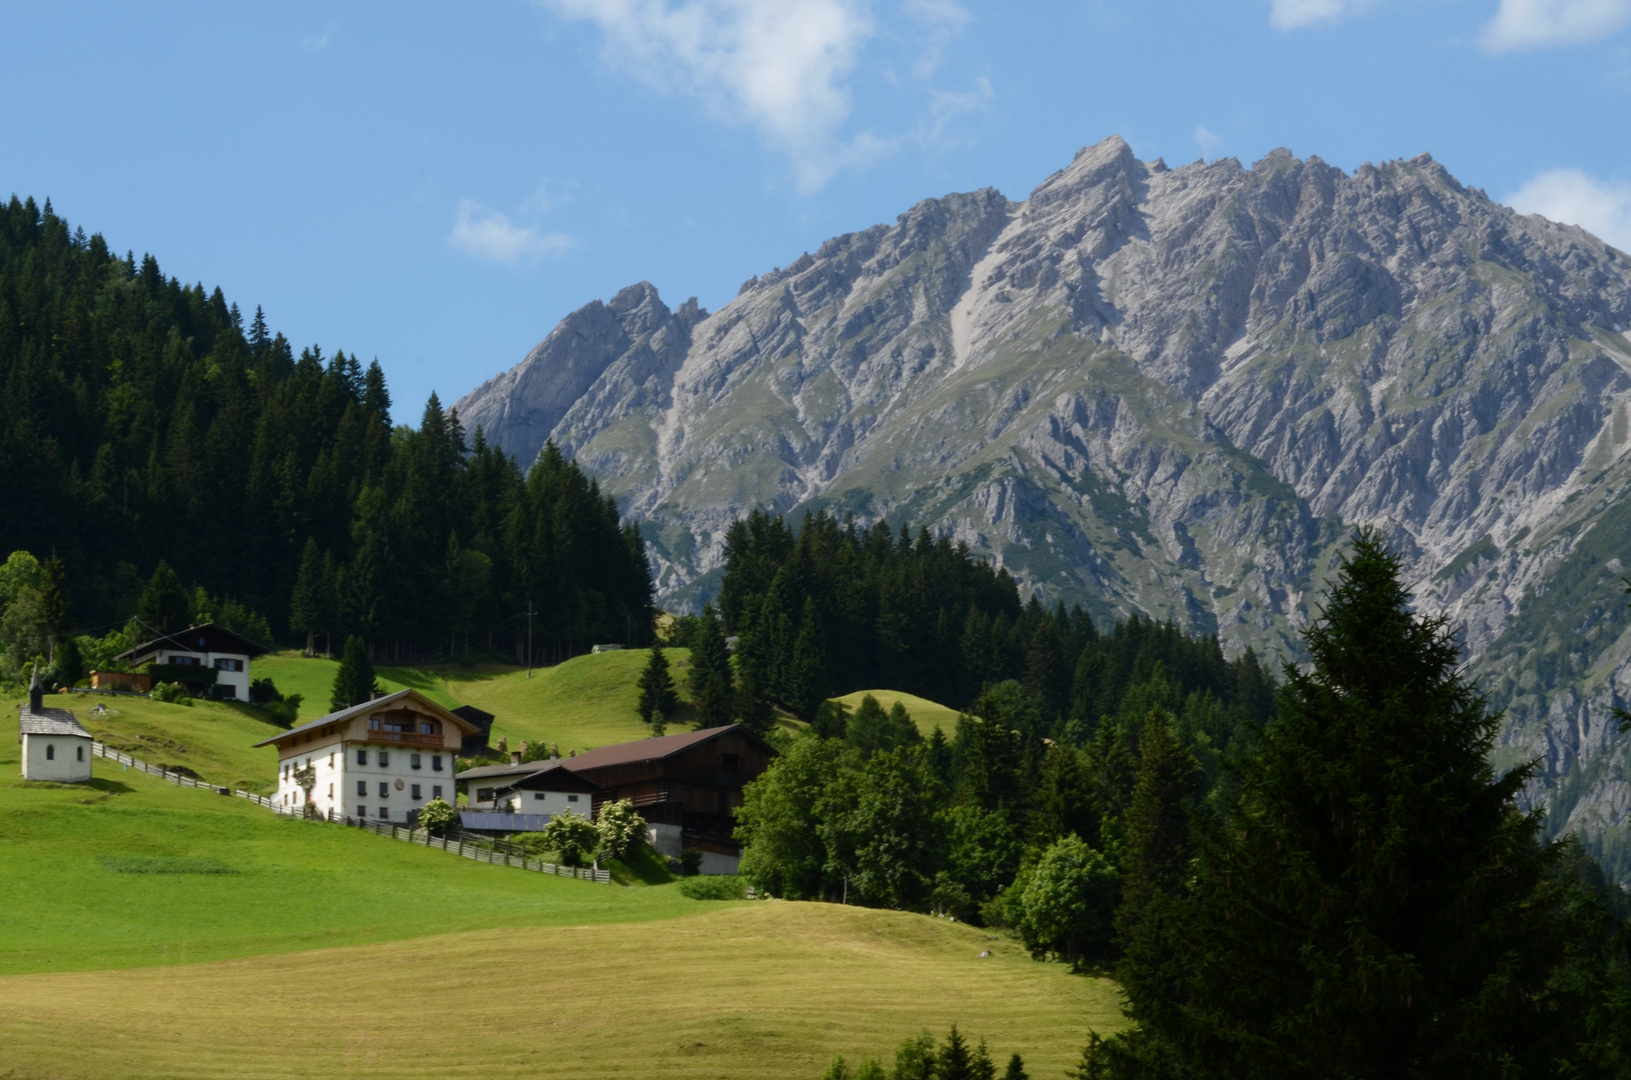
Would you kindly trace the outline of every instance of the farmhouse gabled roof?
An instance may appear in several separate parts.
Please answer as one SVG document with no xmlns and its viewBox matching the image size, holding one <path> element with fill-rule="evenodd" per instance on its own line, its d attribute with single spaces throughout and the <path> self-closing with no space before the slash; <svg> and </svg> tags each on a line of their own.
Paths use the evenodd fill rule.
<svg viewBox="0 0 1631 1080">
<path fill-rule="evenodd" d="M 600 747 L 561 761 L 562 766 L 574 772 L 664 759 L 735 731 L 760 744 L 771 754 L 775 754 L 775 750 L 746 728 L 733 724 L 667 736 L 662 736 Z"/>
<path fill-rule="evenodd" d="M 73 736 L 91 738 L 91 734 L 80 725 L 74 713 L 67 709 L 43 708 L 37 710 L 25 705 L 21 710 L 19 720 L 20 734 L 39 735 Z"/>
<path fill-rule="evenodd" d="M 455 776 L 456 780 L 473 780 L 528 776 L 548 770 L 566 759 L 545 759 L 519 762 L 504 762 L 496 764 L 476 767 L 459 773 Z"/>
<path fill-rule="evenodd" d="M 168 648 L 183 652 L 221 652 L 243 654 L 252 658 L 263 655 L 269 651 L 266 647 L 215 623 L 211 622 L 171 633 L 159 635 L 118 655 L 115 659 L 130 659 L 154 650 Z"/>
<path fill-rule="evenodd" d="M 326 715 L 287 730 L 253 745 L 259 747 L 274 744 L 291 736 L 303 733 L 331 724 L 346 722 L 359 715 L 385 708 L 396 702 L 410 699 L 441 717 L 452 721 L 470 734 L 478 730 L 471 723 L 412 688 L 408 688 L 341 710 Z"/>
</svg>

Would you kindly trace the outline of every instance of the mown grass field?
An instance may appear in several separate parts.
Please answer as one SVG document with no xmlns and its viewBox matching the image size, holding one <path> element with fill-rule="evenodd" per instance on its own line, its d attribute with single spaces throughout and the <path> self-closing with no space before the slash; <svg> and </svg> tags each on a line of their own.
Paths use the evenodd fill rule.
<svg viewBox="0 0 1631 1080">
<path fill-rule="evenodd" d="M 905 1035 L 954 1022 L 1004 1055 L 1020 1050 L 1036 1077 L 1058 1075 L 1076 1056 L 1089 1027 L 1105 1030 L 1119 1023 L 1111 984 L 1032 961 L 1008 938 L 929 917 L 820 904 L 691 901 L 673 886 L 610 887 L 480 864 L 356 830 L 277 817 L 247 802 L 171 785 L 96 758 L 93 786 L 20 782 L 15 743 L 0 743 L 0 1014 L 0 1076 L 70 1078 L 187 1077 L 700 1077 L 815 1078 L 833 1054 L 887 1056 Z M 188 868 L 232 873 L 120 873 L 119 868 Z"/>
<path fill-rule="evenodd" d="M 887 1057 L 899 1040 L 926 1027 L 942 1034 L 952 1021 L 1003 1056 L 1019 1050 L 1033 1077 L 1058 1077 L 1078 1056 L 1089 1026 L 1106 1031 L 1118 1023 L 1112 985 L 1029 960 L 1017 946 L 963 925 L 911 915 L 838 906 L 772 902 L 693 905 L 694 915 L 639 923 L 489 930 L 181 967 L 0 977 L 0 1057 L 17 1077 L 447 1078 L 644 1077 L 816 1080 L 832 1054 Z"/>
<path fill-rule="evenodd" d="M 670 886 L 640 889 L 612 887 L 482 864 L 344 827 L 282 818 L 243 800 L 171 785 L 103 759 L 93 759 L 94 786 L 32 784 L 20 780 L 16 743 L 0 740 L 0 926 L 0 972 L 136 967 L 398 939 L 457 930 L 669 918 L 696 908 Z M 210 860 L 236 873 L 118 873 L 105 862 L 136 858 Z"/>
<path fill-rule="evenodd" d="M 955 733 L 958 714 L 957 710 L 917 696 L 898 691 L 884 690 L 862 690 L 834 699 L 847 706 L 852 713 L 868 693 L 874 696 L 885 710 L 890 710 L 897 701 L 902 704 L 923 736 L 928 737 L 938 725 L 949 739 Z"/>
</svg>

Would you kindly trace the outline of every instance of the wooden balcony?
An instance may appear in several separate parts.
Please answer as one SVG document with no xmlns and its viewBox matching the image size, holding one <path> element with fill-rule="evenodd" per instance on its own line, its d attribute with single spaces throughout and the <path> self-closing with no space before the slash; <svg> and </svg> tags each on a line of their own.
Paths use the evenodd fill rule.
<svg viewBox="0 0 1631 1080">
<path fill-rule="evenodd" d="M 405 732 L 375 731 L 370 730 L 367 734 L 367 741 L 371 743 L 382 743 L 428 747 L 438 749 L 446 749 L 443 742 L 444 736 L 437 734 L 424 734 Z"/>
</svg>

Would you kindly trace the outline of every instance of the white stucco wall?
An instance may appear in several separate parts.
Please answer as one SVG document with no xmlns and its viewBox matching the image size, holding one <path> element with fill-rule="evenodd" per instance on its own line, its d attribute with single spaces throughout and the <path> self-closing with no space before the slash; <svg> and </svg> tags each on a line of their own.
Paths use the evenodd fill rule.
<svg viewBox="0 0 1631 1080">
<path fill-rule="evenodd" d="M 332 809 L 336 815 L 406 824 L 409 812 L 421 808 L 439 794 L 446 802 L 454 803 L 454 758 L 451 751 L 386 747 L 359 742 L 336 742 L 314 748 L 301 747 L 299 753 L 280 759 L 277 801 L 293 809 L 303 805 L 304 793 L 293 780 L 292 771 L 309 763 L 315 769 L 316 781 L 312 799 L 318 813 L 326 815 Z M 385 754 L 386 764 L 380 765 L 380 754 Z M 380 784 L 385 785 L 385 795 L 380 795 Z M 358 784 L 364 784 L 364 791 L 359 795 Z M 438 756 L 442 767 L 434 768 Z"/>
<path fill-rule="evenodd" d="M 91 739 L 87 737 L 64 735 L 45 735 L 23 734 L 22 772 L 25 779 L 55 782 L 83 782 L 91 779 Z M 54 748 L 54 757 L 47 758 L 47 747 Z"/>
<path fill-rule="evenodd" d="M 247 701 L 249 696 L 250 674 L 250 659 L 246 654 L 206 652 L 194 652 L 166 647 L 159 652 L 159 661 L 166 664 L 174 663 L 176 657 L 190 657 L 199 668 L 216 669 L 216 686 L 221 687 L 231 687 L 237 700 Z M 235 671 L 220 669 L 216 662 L 220 660 L 235 661 L 240 670 Z"/>
</svg>

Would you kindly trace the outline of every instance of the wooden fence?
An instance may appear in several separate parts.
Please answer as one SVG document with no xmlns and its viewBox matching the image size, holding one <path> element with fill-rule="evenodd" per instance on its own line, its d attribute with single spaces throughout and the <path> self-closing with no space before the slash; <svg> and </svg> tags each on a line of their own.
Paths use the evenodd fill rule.
<svg viewBox="0 0 1631 1080">
<path fill-rule="evenodd" d="M 598 868 L 568 867 L 529 857 L 518 845 L 500 840 L 467 841 L 460 837 L 433 837 L 423 830 L 412 829 L 386 822 L 335 816 L 331 811 L 327 817 L 321 816 L 309 819 L 360 828 L 397 839 L 495 865 L 511 866 L 529 871 L 610 884 L 611 871 Z M 242 798 L 284 816 L 308 818 L 303 807 L 286 806 L 270 798 L 245 791 L 218 786 L 144 762 L 129 755 L 93 741 L 91 753 L 183 787 L 193 787 Z"/>
</svg>

